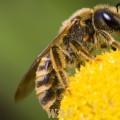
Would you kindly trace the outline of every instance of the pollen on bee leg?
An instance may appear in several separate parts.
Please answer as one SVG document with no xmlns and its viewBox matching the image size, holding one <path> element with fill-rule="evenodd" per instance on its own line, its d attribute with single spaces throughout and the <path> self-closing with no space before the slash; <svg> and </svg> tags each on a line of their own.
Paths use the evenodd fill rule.
<svg viewBox="0 0 120 120">
<path fill-rule="evenodd" d="M 85 42 L 89 39 L 89 35 L 87 34 L 83 39 L 84 43 Z"/>
<path fill-rule="evenodd" d="M 86 27 L 86 24 L 81 20 L 80 19 L 80 24 L 82 27 Z"/>
</svg>

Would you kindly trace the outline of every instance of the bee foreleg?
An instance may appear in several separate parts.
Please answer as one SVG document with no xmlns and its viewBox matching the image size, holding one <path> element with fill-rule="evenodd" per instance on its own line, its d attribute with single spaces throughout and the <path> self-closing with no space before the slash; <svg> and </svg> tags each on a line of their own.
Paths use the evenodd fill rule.
<svg viewBox="0 0 120 120">
<path fill-rule="evenodd" d="M 94 59 L 94 57 L 81 45 L 80 42 L 73 40 L 70 42 L 70 47 L 72 48 L 73 52 L 77 54 L 79 56 L 85 59 L 86 60 L 88 60 L 93 61 Z"/>
<path fill-rule="evenodd" d="M 98 31 L 107 41 L 110 46 L 111 46 L 113 50 L 120 49 L 120 43 L 113 39 L 113 37 L 109 35 L 109 34 L 104 31 L 100 30 L 101 31 Z"/>
<path fill-rule="evenodd" d="M 50 50 L 50 55 L 53 67 L 53 68 L 55 71 L 59 81 L 63 88 L 66 88 L 68 86 L 69 82 L 68 76 L 66 70 L 66 65 L 65 56 L 63 52 L 59 49 L 60 48 L 56 46 L 52 46 Z"/>
</svg>

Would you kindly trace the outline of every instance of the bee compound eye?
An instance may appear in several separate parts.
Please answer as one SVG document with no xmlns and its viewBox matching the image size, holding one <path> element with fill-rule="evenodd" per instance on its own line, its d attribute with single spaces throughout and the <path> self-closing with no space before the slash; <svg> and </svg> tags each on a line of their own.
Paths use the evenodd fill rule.
<svg viewBox="0 0 120 120">
<path fill-rule="evenodd" d="M 106 11 L 102 12 L 102 17 L 106 24 L 111 28 L 115 30 L 120 30 L 120 18 L 119 18 L 113 14 L 110 13 Z"/>
</svg>

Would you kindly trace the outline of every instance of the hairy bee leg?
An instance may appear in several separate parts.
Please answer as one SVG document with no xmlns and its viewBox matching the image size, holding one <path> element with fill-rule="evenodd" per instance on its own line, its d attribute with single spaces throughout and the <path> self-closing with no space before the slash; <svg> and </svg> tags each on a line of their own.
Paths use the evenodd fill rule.
<svg viewBox="0 0 120 120">
<path fill-rule="evenodd" d="M 70 45 L 74 53 L 78 53 L 76 54 L 79 55 L 81 57 L 82 57 L 87 60 L 93 61 L 95 58 L 82 46 L 78 41 L 72 40 L 70 43 Z"/>
<path fill-rule="evenodd" d="M 63 52 L 59 49 L 60 48 L 56 46 L 52 46 L 50 50 L 50 55 L 53 66 L 53 68 L 55 71 L 57 76 L 60 83 L 64 89 L 68 86 L 69 82 L 68 76 L 66 72 L 66 65 L 65 56 Z"/>
<path fill-rule="evenodd" d="M 102 31 L 98 31 L 107 41 L 112 48 L 115 49 L 120 49 L 120 43 L 114 40 L 113 37 L 112 37 L 107 33 L 101 30 Z"/>
</svg>

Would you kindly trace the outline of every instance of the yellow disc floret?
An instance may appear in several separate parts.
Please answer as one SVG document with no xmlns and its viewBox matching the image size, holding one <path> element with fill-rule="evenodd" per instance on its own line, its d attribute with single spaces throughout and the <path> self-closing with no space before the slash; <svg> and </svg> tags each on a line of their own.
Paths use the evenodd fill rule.
<svg viewBox="0 0 120 120">
<path fill-rule="evenodd" d="M 71 77 L 70 78 L 70 84 L 64 95 L 63 94 L 64 97 L 61 103 L 61 109 L 59 113 L 59 120 L 120 120 L 120 51 L 111 51 L 110 53 L 106 53 L 97 56 L 95 61 L 93 62 L 87 62 L 85 66 L 81 66 L 81 67 L 80 71 L 76 71 L 75 75 Z"/>
</svg>

